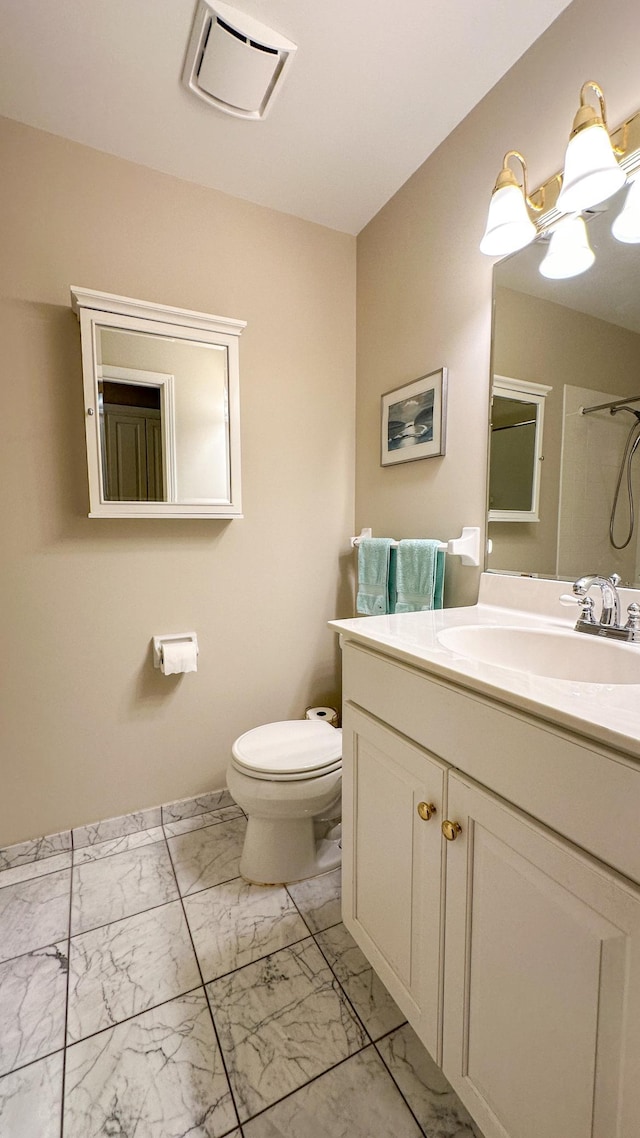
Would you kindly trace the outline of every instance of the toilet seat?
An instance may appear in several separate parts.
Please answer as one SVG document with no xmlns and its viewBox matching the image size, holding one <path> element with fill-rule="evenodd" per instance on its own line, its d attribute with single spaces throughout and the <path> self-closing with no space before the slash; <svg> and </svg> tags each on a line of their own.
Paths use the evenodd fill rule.
<svg viewBox="0 0 640 1138">
<path fill-rule="evenodd" d="M 304 720 L 294 720 L 271 723 L 257 727 L 245 733 L 236 740 L 232 748 L 232 764 L 235 769 L 249 777 L 274 781 L 299 781 L 329 774 L 340 769 L 342 761 L 342 732 L 322 721 Z"/>
</svg>

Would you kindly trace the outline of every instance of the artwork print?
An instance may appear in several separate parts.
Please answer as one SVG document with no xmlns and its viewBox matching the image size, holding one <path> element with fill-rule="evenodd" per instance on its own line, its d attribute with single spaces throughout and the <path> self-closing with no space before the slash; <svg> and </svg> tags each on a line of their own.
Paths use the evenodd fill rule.
<svg viewBox="0 0 640 1138">
<path fill-rule="evenodd" d="M 389 465 L 444 454 L 444 423 L 446 392 L 446 369 L 442 368 L 419 379 L 387 393 L 382 398 L 382 416 L 381 429 L 382 465 Z"/>
</svg>

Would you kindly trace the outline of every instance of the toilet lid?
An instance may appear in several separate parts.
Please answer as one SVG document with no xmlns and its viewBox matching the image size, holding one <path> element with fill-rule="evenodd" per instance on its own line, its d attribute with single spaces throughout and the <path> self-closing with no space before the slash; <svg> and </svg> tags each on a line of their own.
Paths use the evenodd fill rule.
<svg viewBox="0 0 640 1138">
<path fill-rule="evenodd" d="M 298 776 L 320 772 L 329 767 L 335 768 L 342 756 L 342 732 L 321 721 L 295 720 L 271 723 L 257 727 L 240 736 L 233 745 L 232 753 L 237 765 L 261 775 Z"/>
</svg>

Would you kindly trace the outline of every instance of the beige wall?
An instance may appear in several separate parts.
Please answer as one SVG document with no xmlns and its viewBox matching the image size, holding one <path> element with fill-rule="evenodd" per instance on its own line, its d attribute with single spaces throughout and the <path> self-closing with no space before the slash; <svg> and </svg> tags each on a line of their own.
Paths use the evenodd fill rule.
<svg viewBox="0 0 640 1138">
<path fill-rule="evenodd" d="M 556 571 L 559 493 L 563 424 L 563 397 L 565 384 L 604 392 L 603 399 L 629 393 L 630 378 L 640 374 L 640 336 L 636 333 L 543 299 L 501 288 L 496 290 L 496 330 L 493 361 L 493 373 L 553 387 L 545 399 L 543 453 L 540 500 L 540 522 L 519 524 L 492 522 L 488 528 L 494 547 L 488 561 L 490 568 L 555 575 Z M 619 430 L 610 434 L 609 450 L 618 464 L 622 453 L 617 437 Z M 608 542 L 608 516 L 605 525 L 598 519 L 598 534 L 604 537 L 605 553 Z M 628 580 L 628 568 L 616 564 L 614 568 Z M 578 576 L 582 570 L 578 564 L 571 572 Z M 622 426 L 623 437 L 630 426 L 630 421 Z M 601 401 L 596 395 L 590 402 Z M 615 558 L 611 557 L 611 572 Z"/>
<path fill-rule="evenodd" d="M 239 733 L 263 721 L 301 715 L 308 702 L 335 703 L 338 690 L 338 652 L 325 621 L 351 612 L 347 546 L 353 523 L 355 239 L 206 190 L 5 120 L 0 122 L 1 322 L 3 353 L 0 418 L 3 439 L 0 490 L 2 633 L 0 845 L 222 786 L 230 743 Z M 244 521 L 89 520 L 78 324 L 69 307 L 72 284 L 247 320 L 240 344 Z M 150 639 L 155 633 L 196 629 L 201 649 L 198 675 L 163 677 L 151 667 Z"/>
<path fill-rule="evenodd" d="M 533 188 L 560 168 L 582 82 L 591 78 L 604 85 L 611 125 L 617 124 L 640 107 L 637 48 L 640 37 L 640 6 L 630 0 L 614 0 L 605 6 L 592 0 L 576 0 L 368 225 L 358 238 L 358 404 L 356 499 L 356 526 L 371 526 L 377 535 L 452 537 L 465 525 L 484 525 L 491 318 L 492 261 L 478 252 L 490 193 L 504 153 L 513 146 L 525 152 Z M 447 456 L 381 469 L 379 465 L 379 395 L 444 364 L 450 369 Z M 470 604 L 476 599 L 479 573 L 449 560 L 446 605 Z"/>
</svg>

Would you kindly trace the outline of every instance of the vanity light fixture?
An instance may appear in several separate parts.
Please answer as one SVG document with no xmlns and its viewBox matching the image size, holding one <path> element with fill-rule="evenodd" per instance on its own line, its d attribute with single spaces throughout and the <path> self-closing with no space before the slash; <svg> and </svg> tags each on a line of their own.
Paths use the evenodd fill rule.
<svg viewBox="0 0 640 1138">
<path fill-rule="evenodd" d="M 630 244 L 640 243 L 640 177 L 631 182 L 628 191 L 623 209 L 613 222 L 612 229 L 613 236 L 619 241 Z"/>
<path fill-rule="evenodd" d="M 608 199 L 624 185 L 626 175 L 618 163 L 608 132 L 604 95 L 598 84 L 588 80 L 582 87 L 580 94 L 580 105 L 575 117 L 566 153 L 562 187 L 556 204 L 558 209 L 566 213 L 581 212 Z M 588 91 L 595 92 L 600 106 L 598 110 L 587 101 Z"/>
<path fill-rule="evenodd" d="M 510 150 L 505 154 L 502 167 L 495 184 L 490 203 L 486 229 L 480 245 L 481 252 L 491 256 L 501 256 L 518 251 L 533 241 L 537 233 L 536 226 L 529 215 L 527 207 L 540 212 L 542 205 L 536 205 L 527 194 L 526 179 L 526 162 L 521 153 L 515 150 Z M 522 167 L 522 184 L 508 164 L 511 157 L 517 158 Z"/>
<path fill-rule="evenodd" d="M 519 151 L 508 151 L 493 191 L 486 229 L 480 247 L 482 252 L 492 256 L 503 256 L 522 248 L 535 238 L 537 232 L 545 232 L 563 216 L 577 215 L 606 200 L 640 172 L 640 111 L 636 112 L 610 133 L 607 124 L 604 96 L 599 84 L 589 80 L 581 87 L 580 102 L 567 149 L 564 172 L 555 174 L 530 194 L 527 190 L 525 161 Z M 613 230 L 615 236 L 630 243 L 640 243 L 640 190 L 629 193 L 620 223 Z M 517 157 L 522 165 L 523 174 L 521 183 L 508 164 L 511 157 Z M 595 107 L 588 102 L 588 92 L 596 93 L 599 106 Z M 536 224 L 529 211 L 539 214 Z M 622 233 L 637 235 L 621 237 Z"/>
<path fill-rule="evenodd" d="M 540 273 L 548 279 L 567 279 L 578 275 L 590 268 L 596 258 L 590 245 L 584 220 L 581 216 L 575 215 L 561 220 L 552 232 L 547 254 L 540 265 Z"/>
</svg>

